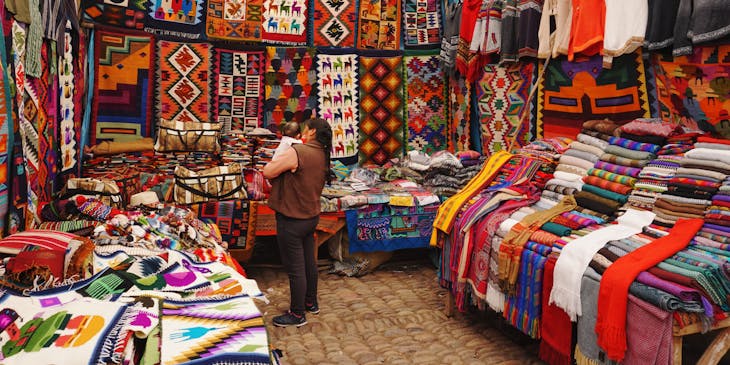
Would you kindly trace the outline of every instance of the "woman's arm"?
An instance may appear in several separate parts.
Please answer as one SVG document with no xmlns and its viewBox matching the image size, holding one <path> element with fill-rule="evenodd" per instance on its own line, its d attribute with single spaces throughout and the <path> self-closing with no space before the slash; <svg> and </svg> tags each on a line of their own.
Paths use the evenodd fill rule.
<svg viewBox="0 0 730 365">
<path fill-rule="evenodd" d="M 298 165 L 298 156 L 294 148 L 289 148 L 282 153 L 276 160 L 273 160 L 265 165 L 263 171 L 264 178 L 271 179 L 275 178 L 284 172 L 288 170 L 293 172 L 297 169 Z"/>
</svg>

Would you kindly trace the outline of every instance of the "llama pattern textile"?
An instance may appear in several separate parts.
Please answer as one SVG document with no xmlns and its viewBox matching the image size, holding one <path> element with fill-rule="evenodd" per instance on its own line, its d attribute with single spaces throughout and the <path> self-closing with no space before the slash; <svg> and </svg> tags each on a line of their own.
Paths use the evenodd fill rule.
<svg viewBox="0 0 730 365">
<path fill-rule="evenodd" d="M 271 43 L 275 43 L 295 45 L 304 45 L 307 43 L 308 9 L 307 10 L 308 2 L 305 0 L 264 0 L 263 7 L 262 32 L 262 40 Z"/>
<path fill-rule="evenodd" d="M 401 0 L 367 0 L 360 3 L 357 47 L 361 49 L 396 50 L 400 50 L 401 25 L 400 18 Z"/>
<path fill-rule="evenodd" d="M 319 117 L 327 121 L 331 126 L 333 133 L 331 158 L 340 160 L 346 165 L 351 165 L 357 163 L 359 129 L 358 94 L 358 55 L 346 53 L 340 54 L 326 54 L 321 52 L 316 56 L 317 70 L 317 79 L 319 95 L 318 112 Z"/>
</svg>

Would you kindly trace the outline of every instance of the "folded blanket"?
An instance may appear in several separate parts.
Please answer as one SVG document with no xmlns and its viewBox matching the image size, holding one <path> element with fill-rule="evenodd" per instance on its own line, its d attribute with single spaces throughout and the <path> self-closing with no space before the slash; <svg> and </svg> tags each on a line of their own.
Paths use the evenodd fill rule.
<svg viewBox="0 0 730 365">
<path fill-rule="evenodd" d="M 643 167 L 648 164 L 649 160 L 641 159 L 636 159 L 628 158 L 620 156 L 610 153 L 604 153 L 600 158 L 600 160 L 620 165 L 632 167 Z"/>
<path fill-rule="evenodd" d="M 617 211 L 621 204 L 616 201 L 601 197 L 593 193 L 581 191 L 575 194 L 574 196 L 579 205 L 604 214 L 609 215 L 613 215 Z"/>
<path fill-rule="evenodd" d="M 637 168 L 620 165 L 607 162 L 603 161 L 598 161 L 594 163 L 594 168 L 600 169 L 618 174 L 624 175 L 632 177 L 638 177 L 642 170 L 641 168 Z"/>
<path fill-rule="evenodd" d="M 714 161 L 706 159 L 693 158 L 686 156 L 680 161 L 681 167 L 695 168 L 713 171 L 722 173 L 730 176 L 730 164 L 718 161 Z"/>
<path fill-rule="evenodd" d="M 555 171 L 560 171 L 567 172 L 583 176 L 585 176 L 588 169 L 576 166 L 561 163 L 556 166 Z"/>
<path fill-rule="evenodd" d="M 633 186 L 636 183 L 637 179 L 629 176 L 618 174 L 595 168 L 590 168 L 587 173 L 588 176 L 595 176 L 609 181 L 618 183 L 629 186 Z"/>
<path fill-rule="evenodd" d="M 666 138 L 682 132 L 682 127 L 678 124 L 667 122 L 660 119 L 636 119 L 621 126 L 619 131 L 640 135 L 651 135 L 664 137 Z"/>
<path fill-rule="evenodd" d="M 649 135 L 642 135 L 630 133 L 622 131 L 620 137 L 638 142 L 652 144 L 662 146 L 666 144 L 666 138 L 661 136 Z"/>
<path fill-rule="evenodd" d="M 580 131 L 582 132 L 581 133 L 603 140 L 607 143 L 609 138 L 612 136 L 598 131 L 584 129 Z"/>
<path fill-rule="evenodd" d="M 556 184 L 546 184 L 545 189 L 543 190 L 550 191 L 563 195 L 573 195 L 577 189 L 560 185 Z"/>
<path fill-rule="evenodd" d="M 602 150 L 603 150 L 608 146 L 608 142 L 602 139 L 588 135 L 583 133 L 579 133 L 577 136 L 577 140 L 582 143 L 588 145 L 596 147 Z"/>
<path fill-rule="evenodd" d="M 589 152 L 584 151 L 572 148 L 564 152 L 563 156 L 571 156 L 595 163 L 599 159 L 600 155 L 596 155 Z"/>
<path fill-rule="evenodd" d="M 611 145 L 619 146 L 631 150 L 649 152 L 655 154 L 661 147 L 661 146 L 654 144 L 637 142 L 629 139 L 618 137 L 611 137 L 608 142 Z"/>
<path fill-rule="evenodd" d="M 560 164 L 565 164 L 575 166 L 586 169 L 589 169 L 593 167 L 594 163 L 583 159 L 571 156 L 566 155 L 562 155 L 559 160 Z"/>
<path fill-rule="evenodd" d="M 726 150 L 730 150 L 730 144 L 716 143 L 702 142 L 698 142 L 694 144 L 695 149 L 696 148 L 704 148 L 713 149 Z"/>
<path fill-rule="evenodd" d="M 632 159 L 641 160 L 650 160 L 655 158 L 656 156 L 654 153 L 642 151 L 637 151 L 622 147 L 614 145 L 610 145 L 605 149 L 605 153 L 610 153 L 619 156 Z"/>
<path fill-rule="evenodd" d="M 575 141 L 570 144 L 570 148 L 573 149 L 589 153 L 599 158 L 604 152 L 604 147 L 600 147 L 578 141 Z M 594 138 L 593 136 L 589 138 Z M 599 141 L 601 140 L 595 139 Z M 590 136 L 585 136 L 588 137 Z"/>
<path fill-rule="evenodd" d="M 584 183 L 599 187 L 619 194 L 627 194 L 631 192 L 631 187 L 629 186 L 614 182 L 595 176 L 587 176 L 582 179 Z"/>
<path fill-rule="evenodd" d="M 685 153 L 685 156 L 690 158 L 697 159 L 701 159 L 713 161 L 718 162 L 725 164 L 730 164 L 730 150 L 723 150 L 704 148 L 695 148 Z"/>
<path fill-rule="evenodd" d="M 593 185 L 587 184 L 583 184 L 582 191 L 593 193 L 601 197 L 624 204 L 625 204 L 629 196 L 625 195 L 619 194 L 609 190 L 603 189 L 599 187 Z"/>
</svg>

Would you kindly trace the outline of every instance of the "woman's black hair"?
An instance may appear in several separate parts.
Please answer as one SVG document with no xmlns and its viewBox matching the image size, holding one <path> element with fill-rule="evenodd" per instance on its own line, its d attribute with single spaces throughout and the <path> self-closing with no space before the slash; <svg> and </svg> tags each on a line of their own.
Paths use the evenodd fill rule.
<svg viewBox="0 0 730 365">
<path fill-rule="evenodd" d="M 331 163 L 332 137 L 333 133 L 331 127 L 327 121 L 321 118 L 310 118 L 303 122 L 307 127 L 307 128 L 316 130 L 315 138 L 323 147 L 325 155 L 325 179 L 329 184 L 335 177 L 335 175 L 331 168 Z"/>
</svg>

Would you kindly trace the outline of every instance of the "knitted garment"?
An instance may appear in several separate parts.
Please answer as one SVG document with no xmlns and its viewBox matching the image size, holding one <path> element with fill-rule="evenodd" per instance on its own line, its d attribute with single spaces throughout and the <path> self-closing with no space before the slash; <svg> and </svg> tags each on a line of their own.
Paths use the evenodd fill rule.
<svg viewBox="0 0 730 365">
<path fill-rule="evenodd" d="M 629 254 L 622 257 L 607 269 L 602 278 L 599 293 L 597 318 L 595 330 L 598 336 L 597 342 L 606 352 L 610 359 L 621 361 L 624 357 L 627 348 L 626 331 L 626 320 L 628 293 L 629 287 L 639 273 L 661 262 L 687 246 L 690 241 L 701 227 L 704 222 L 700 219 L 679 219 L 669 234 L 635 250 Z"/>
</svg>

